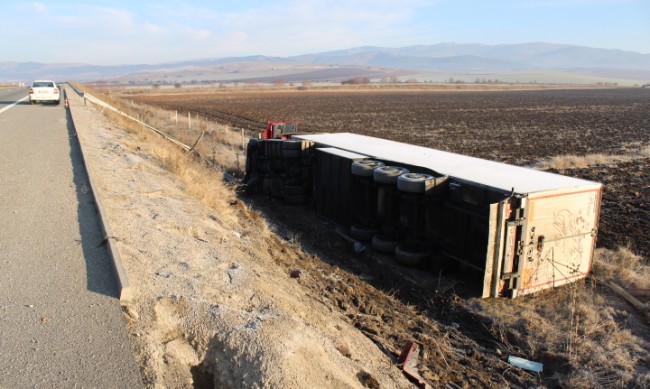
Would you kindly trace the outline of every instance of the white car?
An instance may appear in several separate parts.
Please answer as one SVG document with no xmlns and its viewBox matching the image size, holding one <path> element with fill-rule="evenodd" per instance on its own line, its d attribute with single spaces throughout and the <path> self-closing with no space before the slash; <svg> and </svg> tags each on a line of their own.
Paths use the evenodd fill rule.
<svg viewBox="0 0 650 389">
<path fill-rule="evenodd" d="M 54 81 L 46 80 L 35 80 L 32 84 L 29 90 L 29 100 L 33 105 L 37 102 L 52 102 L 56 104 L 60 104 L 60 98 L 61 92 L 59 88 Z"/>
</svg>

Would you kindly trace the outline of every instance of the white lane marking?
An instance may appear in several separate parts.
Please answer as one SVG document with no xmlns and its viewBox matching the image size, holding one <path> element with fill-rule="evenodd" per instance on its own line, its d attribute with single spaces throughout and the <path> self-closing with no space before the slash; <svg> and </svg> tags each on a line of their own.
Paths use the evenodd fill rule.
<svg viewBox="0 0 650 389">
<path fill-rule="evenodd" d="M 29 96 L 27 96 L 23 98 L 4 108 L 0 109 L 0 114 L 16 105 L 21 102 L 29 98 Z"/>
</svg>

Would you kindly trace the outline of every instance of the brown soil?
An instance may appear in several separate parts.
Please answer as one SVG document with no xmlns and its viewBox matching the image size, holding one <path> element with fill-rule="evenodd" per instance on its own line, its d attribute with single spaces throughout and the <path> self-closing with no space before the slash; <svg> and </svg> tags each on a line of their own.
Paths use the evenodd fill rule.
<svg viewBox="0 0 650 389">
<path fill-rule="evenodd" d="M 381 365 L 387 360 L 394 364 L 405 341 L 414 339 L 424 347 L 418 368 L 423 377 L 435 386 L 456 385 L 464 387 L 621 386 L 642 387 L 650 381 L 648 326 L 603 287 L 598 277 L 559 293 L 550 292 L 517 300 L 475 300 L 472 278 L 448 278 L 398 266 L 392 259 L 364 252 L 357 255 L 335 232 L 335 227 L 316 218 L 311 207 L 291 207 L 263 196 L 240 199 L 254 210 L 237 221 L 251 245 L 243 251 L 229 244 L 220 248 L 251 274 L 276 280 L 266 286 L 254 304 L 239 307 L 261 317 L 255 325 L 264 326 L 268 311 L 274 294 L 293 293 L 306 305 L 282 304 L 283 309 L 296 310 L 300 322 L 319 328 L 318 338 L 337 349 L 334 357 L 327 352 L 307 366 L 322 363 L 329 372 L 339 354 L 353 362 L 356 376 L 335 375 L 341 385 L 400 387 L 404 384 Z M 242 107 L 263 112 L 265 96 L 237 95 L 199 102 L 188 96 L 168 107 L 203 107 L 205 114 L 218 103 L 219 109 L 260 121 L 267 118 L 298 119 L 311 129 L 321 122 L 341 130 L 377 135 L 367 123 L 382 116 L 385 130 L 378 134 L 438 148 L 527 165 L 557 154 L 596 152 L 636 152 L 650 143 L 647 134 L 650 98 L 635 91 L 602 91 L 579 91 L 434 94 L 409 93 L 391 94 L 353 93 L 354 97 L 330 94 L 268 96 L 278 111 L 267 111 L 256 118 Z M 134 333 L 143 333 L 145 340 L 135 340 L 153 383 L 169 385 L 184 374 L 179 358 L 194 366 L 212 366 L 211 374 L 227 374 L 228 362 L 237 363 L 235 356 L 243 357 L 254 377 L 271 377 L 277 383 L 305 383 L 271 376 L 251 360 L 249 353 L 221 337 L 196 336 L 196 320 L 210 317 L 212 305 L 204 307 L 192 301 L 197 285 L 204 287 L 203 281 L 192 281 L 198 270 L 186 271 L 176 257 L 168 258 L 178 247 L 163 245 L 155 250 L 162 260 L 142 275 L 142 282 L 151 282 L 148 295 L 139 302 L 140 322 L 131 325 Z M 617 185 L 613 174 L 605 193 L 600 243 L 617 246 L 626 230 L 617 228 L 618 204 L 647 204 L 647 184 L 641 177 L 647 172 L 648 158 L 640 158 L 610 167 L 601 166 L 566 172 L 591 179 L 620 170 L 638 188 L 639 196 L 627 196 L 626 187 Z M 232 226 L 198 218 L 200 228 L 186 228 L 199 242 L 213 242 L 216 236 L 225 236 Z M 544 372 L 539 375 L 512 367 L 506 362 L 508 354 L 527 357 L 544 363 Z M 354 328 L 376 347 L 359 352 L 364 343 L 347 330 L 337 344 L 323 324 L 334 320 L 339 328 Z M 183 283 L 182 304 L 173 299 L 172 289 L 153 269 L 179 274 Z M 216 307 L 229 304 L 221 294 L 251 296 L 250 287 L 238 292 L 218 285 L 204 303 L 217 300 Z M 215 327 L 239 341 L 248 340 L 238 328 L 252 322 L 236 322 Z M 239 268 L 200 266 L 198 280 L 225 272 L 228 277 Z M 271 235 L 256 241 L 257 211 L 270 223 Z M 625 128 L 620 136 L 597 125 L 611 115 Z M 158 255 L 142 257 L 134 243 L 129 251 L 136 265 Z M 134 226 L 123 234 L 134 240 L 142 229 Z M 271 336 L 282 337 L 287 325 L 274 321 L 278 328 Z M 309 380 L 327 385 L 322 376 L 310 371 Z M 132 198 L 119 198 L 123 207 L 134 207 Z M 608 308 L 601 311 L 588 305 L 593 299 Z M 279 368 L 268 359 L 261 359 L 264 368 Z M 594 131 L 602 138 L 599 142 L 583 135 Z M 239 100 L 239 110 L 228 108 L 229 100 Z M 154 191 L 146 197 L 170 197 L 167 193 Z M 132 146 L 127 153 L 148 157 Z M 312 118 L 313 124 L 298 117 L 298 112 Z M 643 247 L 648 241 L 638 238 L 633 244 Z M 177 209 L 178 205 L 162 202 L 161 207 Z M 271 343 L 266 355 L 277 356 Z M 230 360 L 213 350 L 225 349 Z M 189 313 L 192 320 L 184 322 L 178 318 Z M 255 338 L 262 348 L 269 339 Z M 437 107 L 435 119 L 425 113 Z M 532 138 L 539 142 L 537 147 L 528 145 Z M 305 319 L 304 309 L 315 311 Z M 297 113 L 290 117 L 279 114 L 292 111 Z M 639 206 L 642 217 L 650 211 Z M 417 128 L 405 125 L 420 120 Z M 629 235 L 640 236 L 643 231 L 632 231 Z M 565 348 L 567 342 L 580 350 Z M 160 243 L 173 237 L 165 234 Z M 183 210 L 197 207 L 193 202 Z M 626 217 L 640 220 L 630 212 Z M 162 223 L 153 221 L 153 230 Z M 216 214 L 212 221 L 224 219 Z M 176 335 L 170 342 L 169 331 Z M 163 342 L 163 348 L 151 346 Z M 356 111 L 365 106 L 366 113 Z"/>
<path fill-rule="evenodd" d="M 644 157 L 632 161 L 618 163 L 612 166 L 597 166 L 581 169 L 560 170 L 555 172 L 563 174 L 604 183 L 604 191 L 601 210 L 601 217 L 599 225 L 598 245 L 612 249 L 629 245 L 634 251 L 643 256 L 646 260 L 650 259 L 650 237 L 646 231 L 650 231 L 650 157 Z"/>
<path fill-rule="evenodd" d="M 617 154 L 634 153 L 650 145 L 650 89 L 617 89 L 477 92 L 429 92 L 371 91 L 359 92 L 223 93 L 183 95 L 182 100 L 174 95 L 134 96 L 133 100 L 169 109 L 194 112 L 243 128 L 262 128 L 268 119 L 299 121 L 303 129 L 325 132 L 352 132 L 405 142 L 492 160 L 526 166 L 554 156 L 569 154 L 585 155 L 594 153 Z M 598 166 L 561 173 L 605 183 L 599 244 L 610 249 L 630 243 L 633 250 L 648 259 L 650 255 L 650 242 L 646 232 L 650 218 L 648 183 L 650 158 L 642 158 L 635 161 L 612 166 Z"/>
</svg>

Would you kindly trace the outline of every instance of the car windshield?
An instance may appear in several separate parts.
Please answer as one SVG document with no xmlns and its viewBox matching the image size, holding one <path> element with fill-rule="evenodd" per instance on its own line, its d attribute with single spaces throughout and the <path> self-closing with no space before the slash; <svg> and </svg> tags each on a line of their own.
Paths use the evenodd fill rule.
<svg viewBox="0 0 650 389">
<path fill-rule="evenodd" d="M 54 87 L 54 83 L 52 82 L 34 82 L 32 86 L 33 87 Z"/>
</svg>

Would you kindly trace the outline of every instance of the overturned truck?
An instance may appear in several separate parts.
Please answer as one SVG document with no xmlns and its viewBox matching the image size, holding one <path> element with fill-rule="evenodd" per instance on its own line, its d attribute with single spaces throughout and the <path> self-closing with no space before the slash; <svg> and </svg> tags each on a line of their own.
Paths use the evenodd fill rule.
<svg viewBox="0 0 650 389">
<path fill-rule="evenodd" d="M 597 233 L 602 186 L 598 183 L 403 143 L 349 133 L 295 135 L 289 140 L 251 140 L 248 145 L 246 182 L 249 189 L 266 193 L 292 204 L 312 204 L 318 215 L 347 229 L 353 238 L 371 245 L 373 251 L 394 255 L 397 262 L 407 266 L 415 266 L 435 272 L 453 270 L 478 272 L 482 277 L 482 297 L 515 297 L 558 286 L 586 277 L 591 270 Z"/>
</svg>

